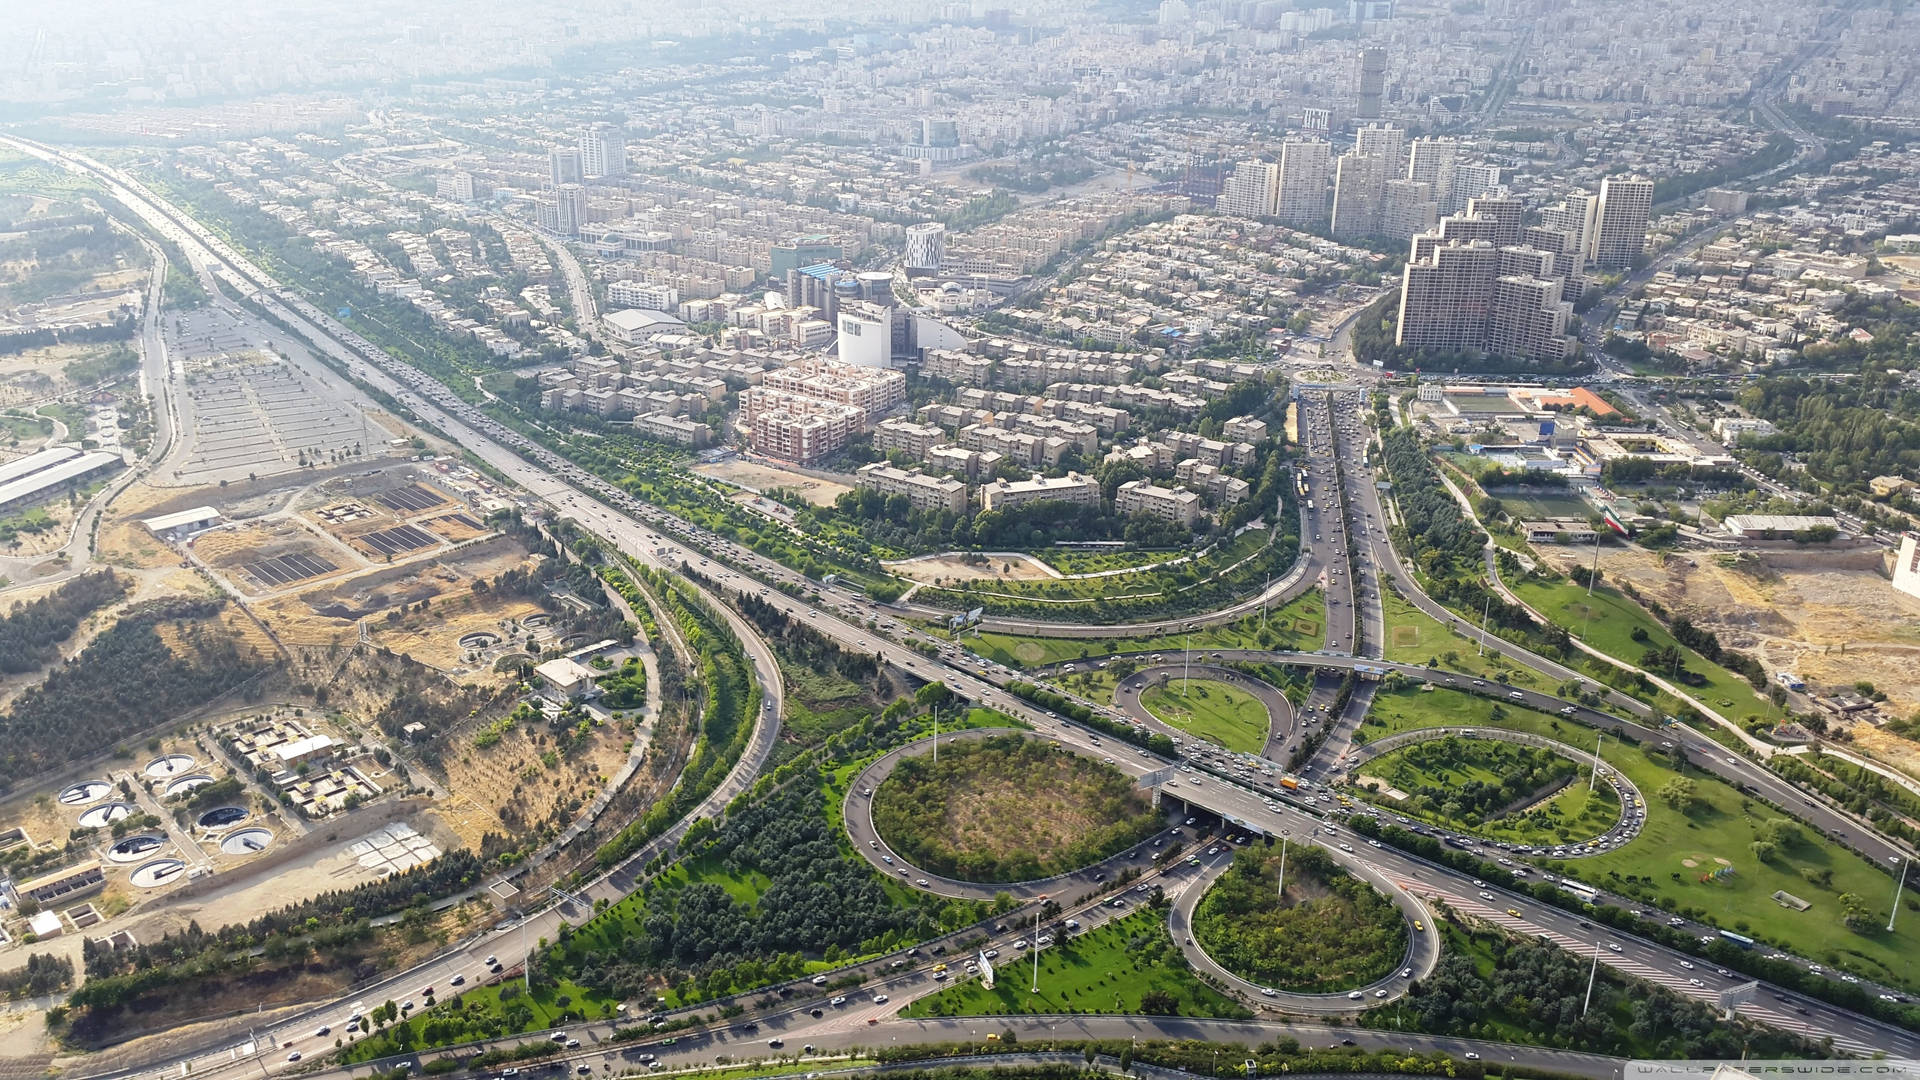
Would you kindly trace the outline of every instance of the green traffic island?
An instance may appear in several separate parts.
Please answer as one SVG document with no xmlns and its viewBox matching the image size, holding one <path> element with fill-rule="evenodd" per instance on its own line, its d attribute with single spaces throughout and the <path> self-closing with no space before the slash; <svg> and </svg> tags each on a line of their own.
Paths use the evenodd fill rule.
<svg viewBox="0 0 1920 1080">
<path fill-rule="evenodd" d="M 1090 638 L 1061 631 L 1062 636 L 1009 634 L 991 631 L 963 631 L 960 636 L 970 650 L 987 659 L 1019 670 L 1037 669 L 1070 662 L 1098 661 L 1124 655 L 1140 661 L 1156 652 L 1173 657 L 1189 647 L 1196 653 L 1225 649 L 1289 651 L 1318 649 L 1323 645 L 1325 629 L 1324 595 L 1314 588 L 1263 614 L 1256 612 L 1227 623 L 1196 627 L 1191 633 L 1145 634 L 1135 636 Z M 935 633 L 946 633 L 942 627 L 929 627 Z"/>
<path fill-rule="evenodd" d="M 1327 994 L 1346 992 L 1385 979 L 1406 961 L 1411 931 L 1404 917 L 1388 898 L 1338 865 L 1327 850 L 1310 844 L 1287 845 L 1284 892 L 1277 892 L 1283 848 L 1263 842 L 1236 851 L 1232 867 L 1211 885 L 1192 918 L 1195 943 L 1214 961 L 1233 974 L 1261 986 L 1292 993 Z"/>
<path fill-rule="evenodd" d="M 1272 720 L 1264 703 L 1248 691 L 1217 680 L 1176 678 L 1164 671 L 1140 695 L 1141 706 L 1163 723 L 1237 753 L 1258 754 L 1265 748 Z"/>
<path fill-rule="evenodd" d="M 1574 846 L 1603 835 L 1619 823 L 1622 811 L 1619 795 L 1609 783 L 1591 783 L 1591 764 L 1575 761 L 1552 749 L 1466 735 L 1450 735 L 1391 749 L 1357 767 L 1352 786 L 1356 794 L 1374 806 L 1453 832 L 1526 846 Z"/>
<path fill-rule="evenodd" d="M 1434 972 L 1413 984 L 1404 1000 L 1363 1014 L 1360 1023 L 1371 1028 L 1572 1049 L 1627 1058 L 1796 1058 L 1821 1056 L 1822 1047 L 1803 1038 L 1739 1017 L 1724 1022 L 1713 1005 L 1619 972 L 1536 937 L 1514 935 L 1485 922 L 1444 917 L 1435 929 L 1444 935 L 1442 956 Z M 1594 977 L 1591 1001 L 1586 1000 L 1590 973 Z"/>
<path fill-rule="evenodd" d="M 980 977 L 967 977 L 936 993 L 916 1000 L 900 1013 L 907 1018 L 1033 1014 L 1134 1014 L 1247 1019 L 1253 1014 L 1197 977 L 1185 962 L 1166 927 L 1164 894 L 1156 892 L 1143 909 L 1075 936 L 1057 931 L 1055 944 L 1039 951 L 1037 983 L 1031 954 L 1013 953 L 989 960 L 995 970 L 992 988 Z"/>
<path fill-rule="evenodd" d="M 1163 824 L 1148 795 L 1118 769 L 1033 736 L 1007 734 L 942 744 L 937 764 L 928 752 L 902 757 L 874 792 L 872 812 L 876 832 L 893 853 L 926 872 L 961 881 L 1007 883 L 1038 880 L 1090 866 L 1151 838 Z"/>
</svg>

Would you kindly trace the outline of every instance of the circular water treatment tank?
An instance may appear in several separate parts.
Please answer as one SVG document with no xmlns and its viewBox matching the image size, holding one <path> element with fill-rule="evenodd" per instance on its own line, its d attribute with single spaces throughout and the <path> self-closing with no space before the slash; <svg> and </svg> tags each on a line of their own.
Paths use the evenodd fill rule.
<svg viewBox="0 0 1920 1080">
<path fill-rule="evenodd" d="M 499 635 L 488 632 L 476 632 L 465 635 L 459 639 L 459 644 L 462 648 L 473 649 L 489 647 L 499 643 L 502 639 Z"/>
<path fill-rule="evenodd" d="M 148 778 L 155 779 L 179 775 L 185 772 L 195 764 L 195 759 L 189 755 L 176 753 L 162 756 L 153 760 L 146 765 L 144 772 Z"/>
<path fill-rule="evenodd" d="M 80 815 L 79 824 L 81 828 L 102 828 L 131 815 L 136 808 L 132 804 L 120 801 L 113 801 L 91 807 Z"/>
<path fill-rule="evenodd" d="M 90 804 L 106 797 L 113 789 L 111 784 L 105 780 L 89 780 L 72 785 L 59 792 L 58 799 L 62 804 L 72 806 L 81 806 Z"/>
<path fill-rule="evenodd" d="M 210 810 L 203 814 L 199 820 L 199 825 L 203 828 L 223 828 L 245 820 L 251 813 L 244 808 L 235 806 L 225 806 Z"/>
<path fill-rule="evenodd" d="M 521 621 L 521 625 L 529 629 L 537 629 L 546 627 L 551 623 L 552 619 L 551 615 L 541 614 L 527 617 Z"/>
<path fill-rule="evenodd" d="M 108 858 L 114 862 L 132 862 L 150 856 L 164 846 L 166 839 L 163 834 L 149 833 L 122 838 L 108 849 Z"/>
<path fill-rule="evenodd" d="M 164 858 L 145 863 L 135 869 L 130 876 L 130 881 L 138 887 L 151 888 L 171 884 L 181 879 L 186 872 L 186 864 L 183 860 L 172 858 Z"/>
<path fill-rule="evenodd" d="M 257 826 L 233 831 L 221 840 L 220 849 L 226 855 L 246 855 L 265 850 L 271 843 L 274 837 L 269 830 Z"/>
<path fill-rule="evenodd" d="M 215 782 L 211 776 L 204 774 L 195 774 L 175 779 L 164 788 L 164 796 L 169 798 L 190 792 L 200 787 Z"/>
</svg>

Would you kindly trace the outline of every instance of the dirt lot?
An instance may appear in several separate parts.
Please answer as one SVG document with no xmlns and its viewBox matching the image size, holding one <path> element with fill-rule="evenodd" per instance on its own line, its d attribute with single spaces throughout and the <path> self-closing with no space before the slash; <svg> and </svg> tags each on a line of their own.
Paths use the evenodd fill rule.
<svg viewBox="0 0 1920 1080">
<path fill-rule="evenodd" d="M 501 623 L 507 619 L 518 620 L 541 613 L 542 609 L 530 601 L 487 594 L 463 594 L 455 592 L 433 602 L 427 617 L 410 617 L 391 625 L 382 620 L 368 628 L 375 644 L 443 671 L 466 667 L 465 652 L 459 645 L 459 638 L 478 630 L 502 634 Z M 487 670 L 475 672 L 473 677 L 486 681 L 492 665 L 482 665 Z"/>
<path fill-rule="evenodd" d="M 345 579 L 337 579 L 307 591 L 275 597 L 256 606 L 257 612 L 283 639 L 295 644 L 320 645 L 351 642 L 357 638 L 359 618 L 378 615 L 392 608 L 429 600 L 429 611 L 413 617 L 423 624 L 441 624 L 472 609 L 471 585 L 475 577 L 492 578 L 526 560 L 524 548 L 504 538 L 479 544 L 440 558 L 396 568 L 385 567 Z M 469 626 L 445 636 L 445 644 L 436 644 L 420 659 L 436 667 L 449 668 L 458 664 L 457 637 L 481 626 Z M 387 633 L 387 625 L 369 626 L 372 631 Z"/>
<path fill-rule="evenodd" d="M 1818 687 L 1840 688 L 1865 679 L 1889 695 L 1895 712 L 1904 715 L 1920 707 L 1920 600 L 1896 591 L 1871 567 L 1871 556 L 1833 554 L 1822 567 L 1820 554 L 1747 555 L 1737 559 L 1702 554 L 1664 559 L 1644 552 L 1611 550 L 1602 552 L 1601 567 L 1607 578 L 1630 581 L 1641 593 L 1715 631 L 1724 644 L 1756 653 L 1768 669 L 1793 671 Z M 1563 569 L 1584 560 L 1580 553 L 1541 549 Z"/>
<path fill-rule="evenodd" d="M 849 485 L 791 471 L 740 460 L 694 466 L 695 472 L 763 492 L 775 488 L 787 488 L 798 492 L 813 505 L 830 505 L 841 494 L 852 489 Z"/>
<path fill-rule="evenodd" d="M 1056 576 L 1037 560 L 1021 554 L 1005 554 L 991 557 L 985 563 L 973 564 L 956 555 L 932 556 L 884 564 L 887 570 L 907 579 L 926 583 L 970 581 L 1014 581 L 1046 579 Z"/>
<path fill-rule="evenodd" d="M 448 735 L 442 759 L 452 799 L 441 809 L 444 822 L 469 846 L 478 851 L 482 835 L 488 832 L 517 837 L 547 821 L 562 827 L 595 795 L 604 779 L 615 774 L 624 760 L 631 731 L 625 723 L 604 724 L 581 744 L 562 754 L 557 739 L 544 722 L 514 725 L 496 744 L 481 750 L 472 744 L 478 727 L 466 728 Z"/>
<path fill-rule="evenodd" d="M 248 568 L 262 561 L 292 555 L 316 559 L 343 571 L 357 568 L 339 550 L 308 530 L 299 518 L 285 517 L 275 519 L 251 521 L 214 529 L 193 538 L 190 542 L 195 553 L 209 565 L 221 570 L 228 581 L 249 597 L 286 589 L 290 583 L 277 583 L 271 579 L 258 576 Z M 309 580 L 323 580 L 333 574 L 321 574 Z M 317 567 L 319 563 L 307 563 L 308 568 Z"/>
</svg>

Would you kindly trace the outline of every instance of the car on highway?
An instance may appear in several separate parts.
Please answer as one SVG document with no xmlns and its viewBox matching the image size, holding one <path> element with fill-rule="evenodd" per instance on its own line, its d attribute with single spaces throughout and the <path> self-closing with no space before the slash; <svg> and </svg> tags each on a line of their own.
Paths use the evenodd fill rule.
<svg viewBox="0 0 1920 1080">
<path fill-rule="evenodd" d="M 1521 911 L 1516 908 L 1510 907 L 1505 911 L 1508 916 L 1517 918 L 1521 917 Z"/>
</svg>

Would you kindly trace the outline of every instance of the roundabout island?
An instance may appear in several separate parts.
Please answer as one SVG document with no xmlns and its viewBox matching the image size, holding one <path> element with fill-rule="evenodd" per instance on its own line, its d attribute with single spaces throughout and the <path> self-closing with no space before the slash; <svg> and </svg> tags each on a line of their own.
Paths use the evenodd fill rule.
<svg viewBox="0 0 1920 1080">
<path fill-rule="evenodd" d="M 1154 807 L 1154 798 L 1108 758 L 1100 760 L 1025 731 L 989 727 L 939 736 L 939 762 L 934 761 L 934 739 L 917 740 L 875 760 L 852 779 L 843 805 L 844 819 L 857 851 L 885 875 L 927 891 L 951 897 L 990 899 L 1002 893 L 1021 900 L 1078 895 L 1129 869 L 1147 870 L 1168 817 Z"/>
</svg>

